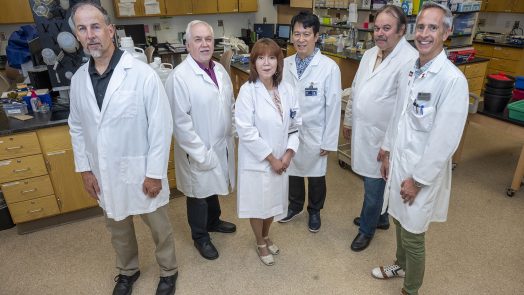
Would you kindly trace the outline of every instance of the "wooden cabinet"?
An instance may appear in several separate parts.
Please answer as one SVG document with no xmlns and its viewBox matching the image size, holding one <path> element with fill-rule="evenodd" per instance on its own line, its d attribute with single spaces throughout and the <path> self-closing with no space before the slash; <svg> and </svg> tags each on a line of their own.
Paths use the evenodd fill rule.
<svg viewBox="0 0 524 295">
<path fill-rule="evenodd" d="M 0 0 L 0 6 L 2 10 L 0 17 L 0 24 L 30 23 L 34 23 L 34 19 L 32 13 L 28 0 L 20 0 L 16 1 L 10 0 Z"/>
<path fill-rule="evenodd" d="M 524 12 L 524 1 L 520 0 L 484 0 L 482 3 L 481 7 L 481 11 L 496 12 Z"/>
<path fill-rule="evenodd" d="M 341 74 L 341 83 L 342 89 L 345 89 L 351 87 L 354 78 L 358 69 L 359 61 L 351 60 L 353 59 L 343 58 L 325 53 L 325 55 L 335 61 L 339 67 Z"/>
<path fill-rule="evenodd" d="M 238 12 L 239 10 L 239 1 L 237 0 L 219 0 L 218 3 L 218 12 L 221 13 L 225 13 Z"/>
<path fill-rule="evenodd" d="M 464 74 L 468 82 L 469 93 L 470 92 L 474 93 L 480 96 L 483 87 L 484 81 L 484 76 L 485 78 L 488 62 L 482 62 L 480 63 L 474 63 L 470 64 L 462 65 L 458 67 Z"/>
<path fill-rule="evenodd" d="M 44 157 L 48 168 L 49 174 L 54 190 L 59 207 L 61 213 L 65 213 L 95 206 L 97 206 L 97 201 L 91 198 L 84 189 L 82 179 L 80 174 L 75 172 L 74 160 L 68 127 L 65 124 L 64 126 L 42 129 L 37 132 Z"/>
<path fill-rule="evenodd" d="M 147 0 L 137 0 L 133 3 L 134 11 L 134 15 L 128 15 L 123 11 L 121 11 L 120 6 L 121 0 L 113 0 L 115 17 L 120 18 L 145 17 L 143 16 L 161 16 L 166 15 L 166 2 L 172 2 L 172 0 L 156 0 L 158 4 L 159 11 L 156 11 L 154 2 L 152 6 Z M 174 2 L 180 2 L 178 0 Z"/>
<path fill-rule="evenodd" d="M 176 15 L 184 15 L 191 14 L 193 13 L 192 2 L 191 0 L 177 0 L 175 1 L 171 0 L 167 0 L 165 3 L 166 10 L 166 14 L 175 16 Z"/>
<path fill-rule="evenodd" d="M 313 8 L 313 0 L 291 0 L 290 3 L 290 7 L 305 8 Z"/>
<path fill-rule="evenodd" d="M 51 195 L 47 196 L 25 201 L 12 204 L 8 204 L 9 210 L 14 223 L 20 223 L 51 216 L 56 215 L 60 213 L 55 197 Z"/>
<path fill-rule="evenodd" d="M 218 5 L 217 0 L 193 0 L 192 2 L 193 14 L 208 14 L 217 13 L 218 11 Z"/>
<path fill-rule="evenodd" d="M 239 2 L 239 12 L 256 12 L 258 9 L 258 1 L 256 0 L 238 0 Z"/>
<path fill-rule="evenodd" d="M 41 152 L 37 136 L 35 132 L 29 132 L 31 133 L 20 134 L 9 136 L 0 137 L 0 160 L 13 158 L 31 155 L 37 154 Z"/>
</svg>

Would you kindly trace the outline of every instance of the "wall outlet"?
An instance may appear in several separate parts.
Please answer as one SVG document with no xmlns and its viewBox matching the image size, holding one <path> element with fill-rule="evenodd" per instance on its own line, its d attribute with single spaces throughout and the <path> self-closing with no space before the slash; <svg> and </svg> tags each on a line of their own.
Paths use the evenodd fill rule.
<svg viewBox="0 0 524 295">
<path fill-rule="evenodd" d="M 159 23 L 155 23 L 153 26 L 154 31 L 160 31 L 161 29 L 161 24 Z"/>
<path fill-rule="evenodd" d="M 218 23 L 218 27 L 223 27 L 223 20 L 219 20 L 217 21 Z"/>
</svg>

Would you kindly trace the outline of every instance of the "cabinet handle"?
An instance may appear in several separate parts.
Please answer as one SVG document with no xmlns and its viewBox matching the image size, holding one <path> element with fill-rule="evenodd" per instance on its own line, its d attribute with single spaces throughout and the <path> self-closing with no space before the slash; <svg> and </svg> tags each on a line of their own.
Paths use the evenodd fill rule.
<svg viewBox="0 0 524 295">
<path fill-rule="evenodd" d="M 6 147 L 5 149 L 6 151 L 10 151 L 20 149 L 24 148 L 23 147 L 23 145 L 19 145 L 19 146 L 10 147 Z"/>
<path fill-rule="evenodd" d="M 48 156 L 59 155 L 64 154 L 67 152 L 64 150 L 59 150 L 61 151 L 49 152 L 47 154 Z"/>
<path fill-rule="evenodd" d="M 26 212 L 30 214 L 37 213 L 43 211 L 43 208 L 38 208 L 40 209 L 29 210 Z"/>
<path fill-rule="evenodd" d="M 33 188 L 33 189 L 26 190 L 22 190 L 21 193 L 24 194 L 33 192 L 37 191 L 37 188 Z"/>
<path fill-rule="evenodd" d="M 11 171 L 14 173 L 19 173 L 26 172 L 32 169 L 30 168 L 24 168 L 22 169 L 15 169 Z"/>
</svg>

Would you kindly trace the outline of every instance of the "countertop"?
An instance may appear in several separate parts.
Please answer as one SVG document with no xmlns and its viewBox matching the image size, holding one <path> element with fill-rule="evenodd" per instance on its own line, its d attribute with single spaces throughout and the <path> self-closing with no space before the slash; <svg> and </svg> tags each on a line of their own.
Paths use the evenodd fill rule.
<svg viewBox="0 0 524 295">
<path fill-rule="evenodd" d="M 509 47 L 515 48 L 522 49 L 524 48 L 524 45 L 519 45 L 508 43 L 500 43 L 488 42 L 477 40 L 473 40 L 473 43 L 483 44 L 496 46 Z"/>
<path fill-rule="evenodd" d="M 52 112 L 42 113 L 28 114 L 34 117 L 33 118 L 25 121 L 23 121 L 5 116 L 5 113 L 0 108 L 0 136 L 3 136 L 16 133 L 25 132 L 31 131 L 39 129 L 53 127 L 67 124 L 68 110 L 60 110 Z"/>
</svg>

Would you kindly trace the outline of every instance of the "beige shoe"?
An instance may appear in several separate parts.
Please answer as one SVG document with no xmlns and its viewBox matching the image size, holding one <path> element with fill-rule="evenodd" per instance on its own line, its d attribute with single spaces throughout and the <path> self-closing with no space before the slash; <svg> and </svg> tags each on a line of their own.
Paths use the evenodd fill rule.
<svg viewBox="0 0 524 295">
<path fill-rule="evenodd" d="M 263 238 L 266 242 L 269 252 L 273 255 L 278 255 L 280 252 L 280 250 L 278 246 L 273 243 L 270 240 L 268 236 L 267 237 L 263 237 Z M 270 245 L 269 246 L 268 242 L 271 242 L 272 244 Z"/>
<path fill-rule="evenodd" d="M 262 256 L 260 252 L 260 249 L 265 248 L 268 246 L 265 244 L 263 245 L 256 245 L 256 250 L 258 255 L 260 259 L 265 265 L 270 266 L 274 265 L 274 259 L 272 254 L 266 255 L 267 256 Z"/>
</svg>

